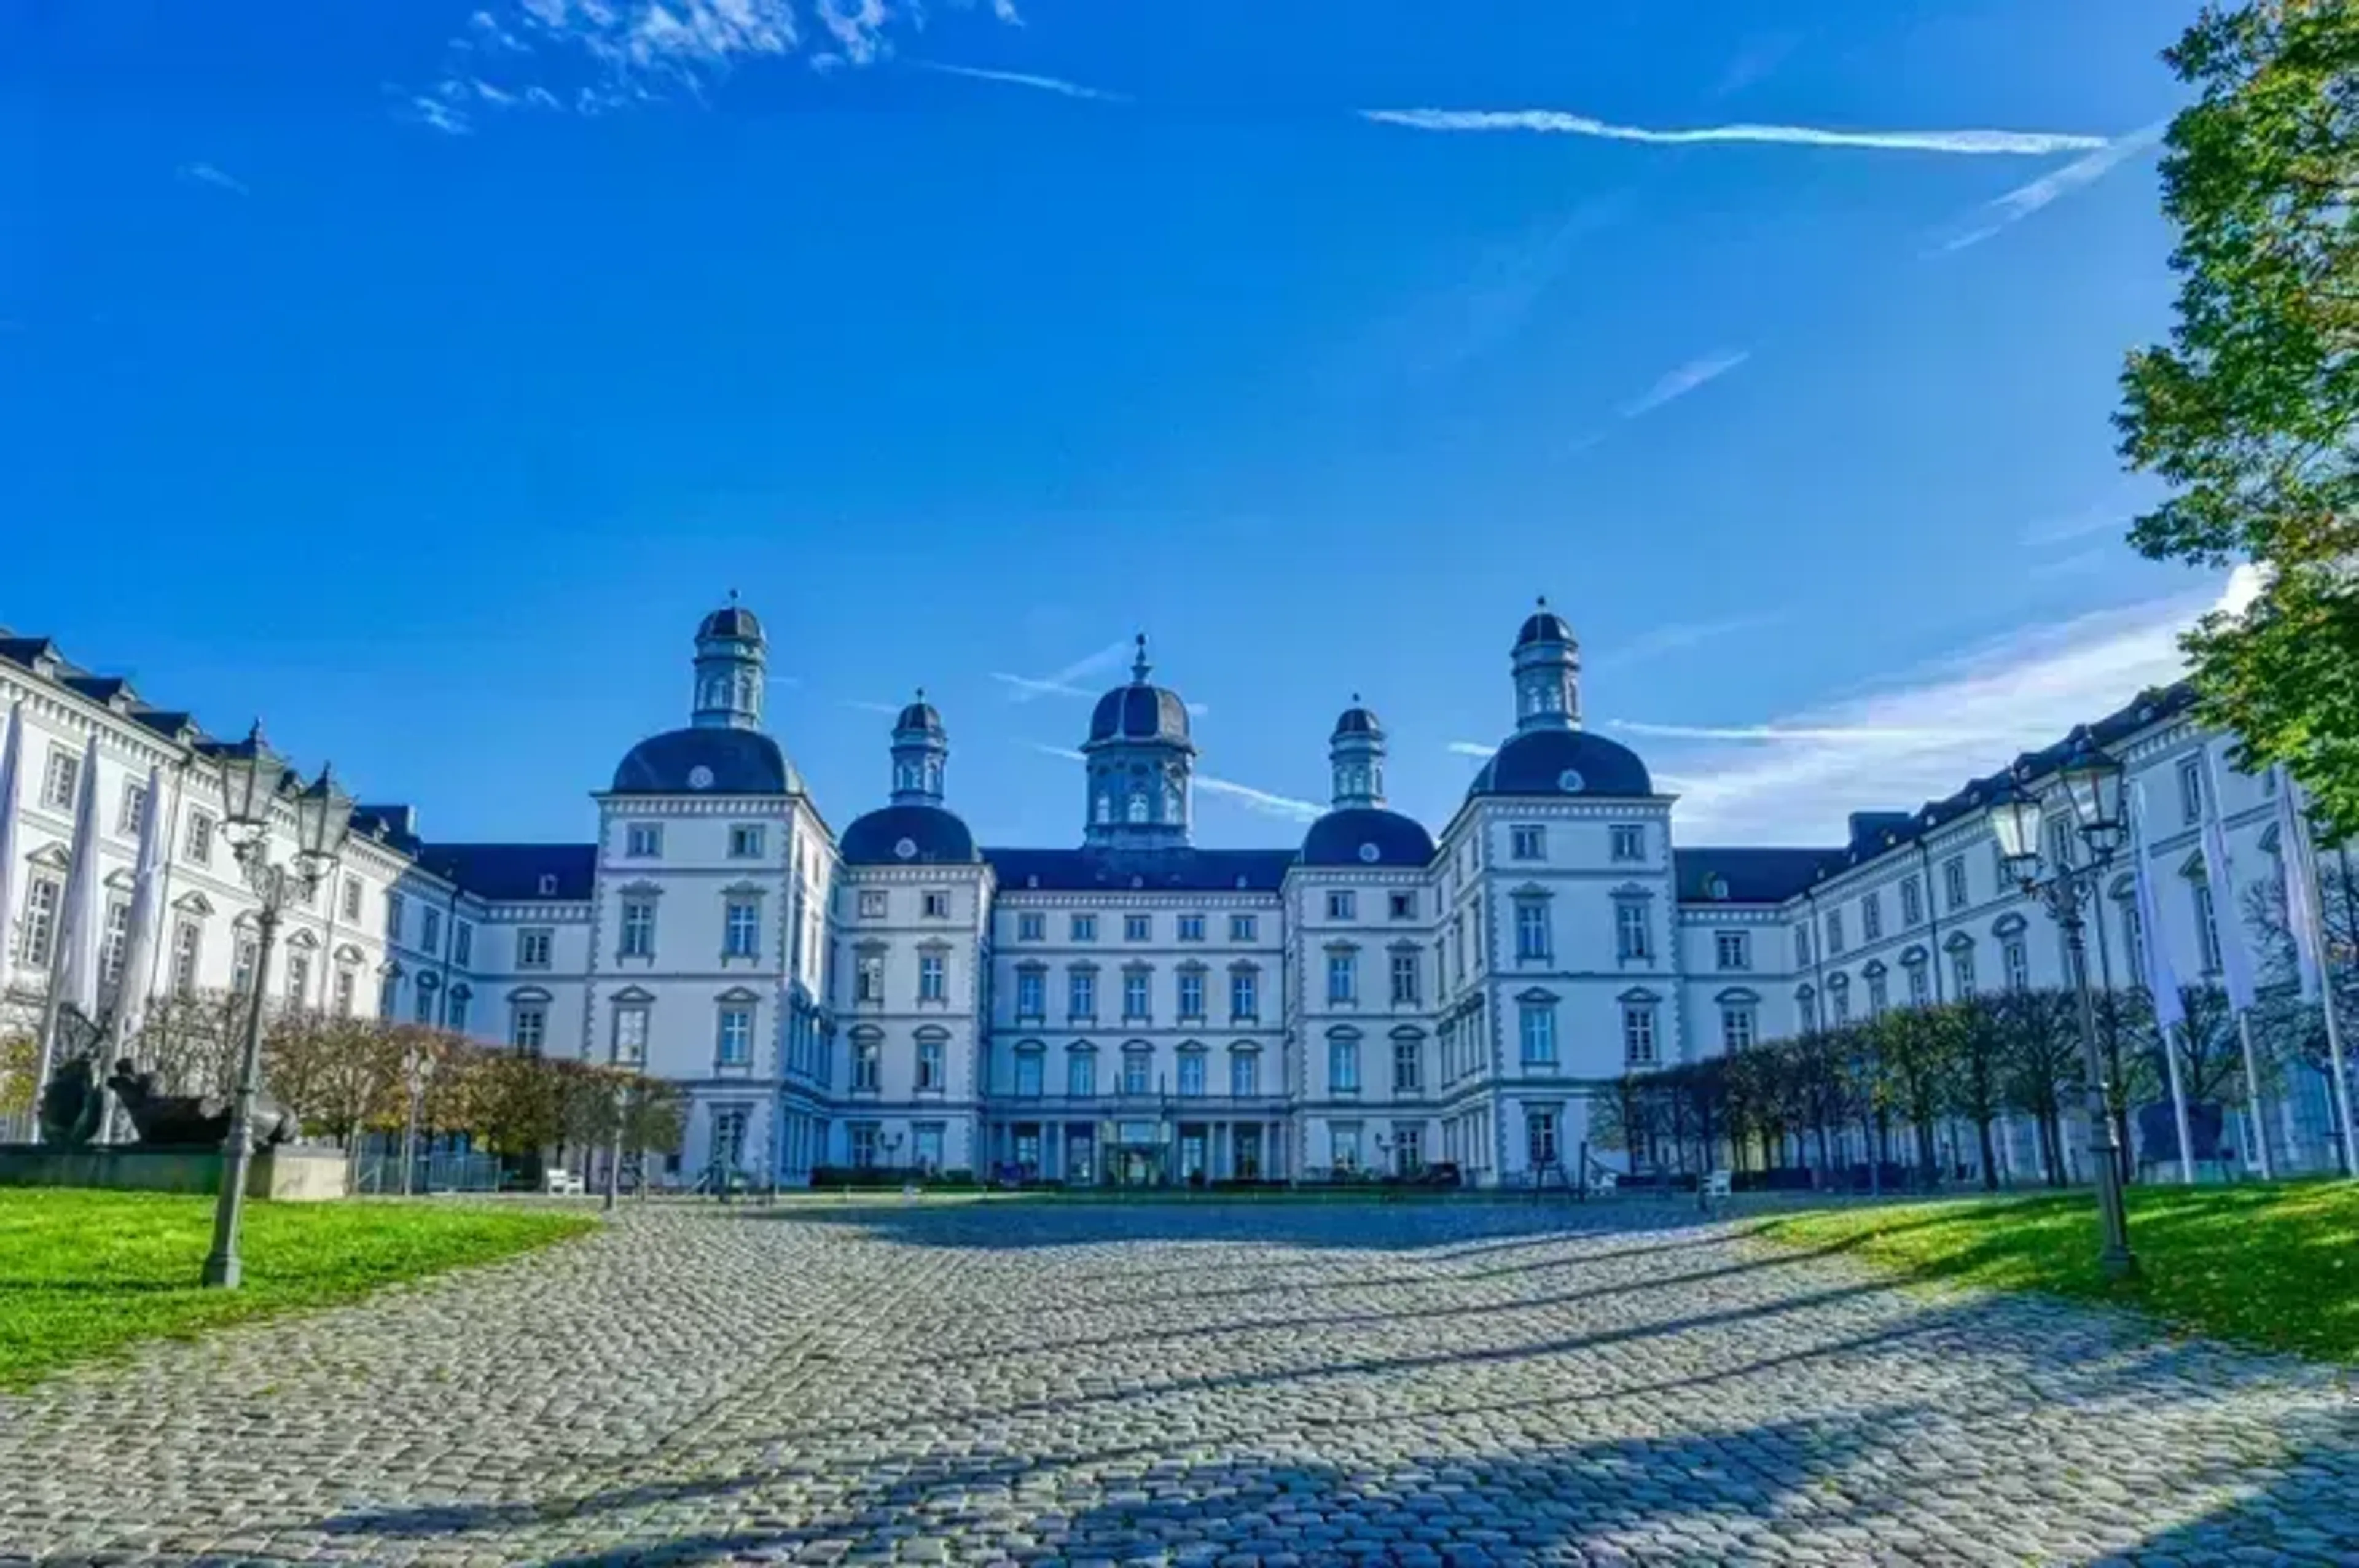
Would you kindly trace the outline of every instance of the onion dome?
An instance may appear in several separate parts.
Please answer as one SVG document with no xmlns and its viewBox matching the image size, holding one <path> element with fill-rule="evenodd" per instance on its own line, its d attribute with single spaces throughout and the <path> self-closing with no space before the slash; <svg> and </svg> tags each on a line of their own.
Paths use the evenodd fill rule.
<svg viewBox="0 0 2359 1568">
<path fill-rule="evenodd" d="M 1469 797 L 1490 795 L 1588 795 L 1636 798 L 1650 797 L 1654 792 L 1646 765 L 1632 750 L 1603 736 L 1571 729 L 1535 729 L 1519 733 L 1502 745 L 1477 775 L 1468 792 Z"/>
<path fill-rule="evenodd" d="M 979 859 L 971 831 L 958 816 L 941 806 L 929 805 L 892 805 L 864 815 L 848 827 L 838 844 L 841 858 L 847 865 L 898 865 L 973 864 Z"/>
<path fill-rule="evenodd" d="M 1189 715 L 1183 699 L 1173 691 L 1149 684 L 1147 677 L 1151 669 L 1146 655 L 1146 637 L 1139 634 L 1131 684 L 1108 691 L 1097 703 L 1090 724 L 1089 743 L 1130 741 L 1163 741 L 1182 745 L 1191 745 Z"/>
<path fill-rule="evenodd" d="M 669 731 L 641 741 L 628 752 L 614 773 L 612 792 L 620 795 L 770 795 L 803 793 L 802 782 L 775 740 L 755 730 L 698 727 Z"/>
<path fill-rule="evenodd" d="M 1343 866 L 1424 867 L 1431 861 L 1436 849 L 1427 828 L 1410 817 L 1382 807 L 1359 806 L 1333 810 L 1320 817 L 1308 831 L 1298 860 L 1305 866 Z"/>
</svg>

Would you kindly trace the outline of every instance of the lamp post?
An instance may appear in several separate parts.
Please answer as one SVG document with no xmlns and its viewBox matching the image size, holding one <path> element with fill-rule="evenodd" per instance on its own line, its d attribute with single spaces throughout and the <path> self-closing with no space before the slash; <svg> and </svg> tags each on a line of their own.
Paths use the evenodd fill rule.
<svg viewBox="0 0 2359 1568">
<path fill-rule="evenodd" d="M 231 844 L 243 878 L 258 900 L 258 945 L 232 1118 L 226 1137 L 212 1246 L 203 1264 L 202 1283 L 209 1288 L 236 1289 L 242 1281 L 239 1234 L 251 1153 L 253 1119 L 260 1076 L 263 1003 L 272 950 L 280 917 L 292 900 L 314 891 L 346 839 L 353 803 L 323 766 L 316 781 L 295 795 L 296 849 L 290 864 L 273 864 L 267 843 L 272 810 L 290 778 L 291 768 L 266 744 L 258 720 L 246 739 L 219 752 L 223 806 L 223 835 Z"/>
<path fill-rule="evenodd" d="M 2073 974 L 2083 1053 L 2089 1130 L 2088 1150 L 2093 1168 L 2102 1229 L 2101 1268 L 2109 1280 L 2135 1279 L 2138 1266 L 2131 1249 L 2111 1103 L 2088 975 L 2082 908 L 2125 838 L 2122 795 L 2124 768 L 2082 731 L 2076 731 L 2056 776 L 2089 855 L 2084 864 L 2044 864 L 2041 844 L 2046 811 L 2041 800 L 2010 779 L 2003 783 L 1987 813 L 2007 873 L 2028 896 L 2038 897 L 2064 934 Z"/>
</svg>

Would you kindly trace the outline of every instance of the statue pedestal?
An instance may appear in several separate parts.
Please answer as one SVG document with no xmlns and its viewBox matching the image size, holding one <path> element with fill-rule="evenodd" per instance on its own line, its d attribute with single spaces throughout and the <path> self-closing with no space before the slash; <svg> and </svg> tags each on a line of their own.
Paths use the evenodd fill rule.
<svg viewBox="0 0 2359 1568">
<path fill-rule="evenodd" d="M 0 1143 L 0 1187 L 66 1187 L 212 1195 L 219 1191 L 223 1158 L 218 1148 L 161 1149 L 131 1144 L 76 1148 Z M 257 1152 L 249 1166 L 246 1195 L 250 1199 L 302 1202 L 335 1199 L 348 1195 L 348 1166 L 342 1150 L 283 1145 Z"/>
</svg>

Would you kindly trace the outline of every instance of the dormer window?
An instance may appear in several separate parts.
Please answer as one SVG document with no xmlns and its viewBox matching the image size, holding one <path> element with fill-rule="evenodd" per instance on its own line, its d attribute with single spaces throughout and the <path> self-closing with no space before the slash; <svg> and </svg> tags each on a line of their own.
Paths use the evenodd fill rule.
<svg viewBox="0 0 2359 1568">
<path fill-rule="evenodd" d="M 554 874 L 543 873 L 538 879 L 538 891 L 541 897 L 553 897 L 558 890 L 558 879 Z"/>
</svg>

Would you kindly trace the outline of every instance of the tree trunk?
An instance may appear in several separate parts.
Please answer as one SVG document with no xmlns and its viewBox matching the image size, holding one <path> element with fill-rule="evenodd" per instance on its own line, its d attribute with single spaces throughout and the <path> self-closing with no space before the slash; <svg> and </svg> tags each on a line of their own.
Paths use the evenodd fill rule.
<svg viewBox="0 0 2359 1568">
<path fill-rule="evenodd" d="M 1981 1164 L 1982 1185 L 1985 1192 L 1995 1192 L 1999 1189 L 1995 1145 L 1993 1136 L 1993 1120 L 1985 1116 L 1976 1119 Z"/>
<path fill-rule="evenodd" d="M 1929 1191 L 1937 1184 L 1939 1161 L 1933 1116 L 1929 1107 L 1919 1107 L 1915 1125 L 1919 1164 L 1922 1174 L 1923 1184 Z"/>
</svg>

